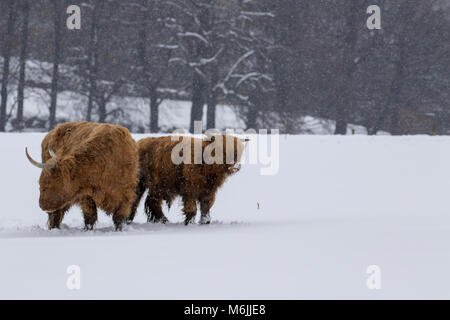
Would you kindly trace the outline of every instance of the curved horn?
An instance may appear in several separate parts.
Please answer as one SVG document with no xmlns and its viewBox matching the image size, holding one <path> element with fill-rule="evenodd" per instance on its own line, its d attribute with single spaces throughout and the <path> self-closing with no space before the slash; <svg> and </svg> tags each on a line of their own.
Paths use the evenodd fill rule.
<svg viewBox="0 0 450 320">
<path fill-rule="evenodd" d="M 56 160 L 57 158 L 57 157 L 52 148 L 51 147 L 50 145 L 49 148 L 49 153 L 52 158 Z"/>
<path fill-rule="evenodd" d="M 28 153 L 27 147 L 26 149 L 26 155 L 31 164 L 32 164 L 37 167 L 43 169 L 48 168 L 52 168 L 56 166 L 56 163 L 40 163 L 31 158 L 31 157 Z"/>
</svg>

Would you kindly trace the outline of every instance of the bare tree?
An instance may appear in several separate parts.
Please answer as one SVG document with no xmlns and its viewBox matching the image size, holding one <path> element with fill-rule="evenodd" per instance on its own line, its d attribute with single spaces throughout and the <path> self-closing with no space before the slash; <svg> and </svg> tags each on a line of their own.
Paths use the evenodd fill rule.
<svg viewBox="0 0 450 320">
<path fill-rule="evenodd" d="M 87 109 L 82 110 L 82 118 L 98 121 L 130 121 L 133 106 L 113 106 L 115 96 L 144 97 L 151 114 L 145 125 L 152 132 L 158 132 L 160 105 L 164 99 L 190 99 L 191 107 L 190 128 L 194 121 L 203 119 L 206 105 L 206 128 L 215 127 L 217 104 L 233 105 L 247 127 L 278 127 L 286 132 L 297 133 L 301 131 L 302 117 L 308 115 L 336 121 L 335 133 L 346 134 L 348 123 L 363 125 L 372 135 L 381 129 L 396 134 L 417 133 L 416 126 L 405 127 L 405 116 L 408 123 L 422 121 L 434 124 L 438 119 L 443 132 L 450 130 L 449 83 L 450 8 L 442 6 L 444 0 L 420 1 L 401 0 L 394 2 L 383 0 L 377 2 L 382 10 L 382 30 L 368 30 L 365 25 L 367 5 L 373 4 L 368 0 L 338 1 L 323 0 L 311 1 L 286 0 L 280 1 L 258 0 L 129 0 L 80 0 L 74 2 L 83 6 L 83 30 L 66 31 L 63 21 L 66 0 L 45 0 L 29 12 L 30 0 L 5 0 L 0 3 L 2 10 L 2 93 L 0 109 L 0 127 L 4 131 L 10 115 L 14 114 L 13 129 L 22 129 L 25 93 L 35 87 L 48 93 L 50 114 L 47 124 L 52 128 L 56 123 L 58 91 L 69 90 L 86 97 Z M 17 90 L 17 104 L 11 102 L 11 89 Z M 15 22 L 21 17 L 16 37 Z M 12 58 L 13 54 L 19 57 L 18 65 Z M 26 27 L 29 14 L 29 35 Z M 18 88 L 11 86 L 17 82 Z"/>
<path fill-rule="evenodd" d="M 0 131 L 5 131 L 7 120 L 7 113 L 8 91 L 8 84 L 10 73 L 10 61 L 11 51 L 13 44 L 14 30 L 17 12 L 16 11 L 16 6 L 14 0 L 8 0 L 8 10 L 7 31 L 5 43 L 3 47 L 3 69 L 2 84 L 1 93 L 0 116 Z"/>
<path fill-rule="evenodd" d="M 450 56 L 450 44 L 449 21 L 445 11 L 439 9 L 440 1 L 434 0 L 426 3 L 414 3 L 407 1 L 402 1 L 388 4 L 390 10 L 394 13 L 392 19 L 385 21 L 385 25 L 392 28 L 393 32 L 385 39 L 385 51 L 390 52 L 387 56 L 389 72 L 386 72 L 385 81 L 388 85 L 385 99 L 380 108 L 375 108 L 368 127 L 370 134 L 375 134 L 382 129 L 387 130 L 394 134 L 405 134 L 407 129 L 403 127 L 400 111 L 404 107 L 411 112 L 418 111 L 419 113 L 438 114 L 445 116 L 448 110 L 443 108 L 449 96 L 448 83 Z M 424 105 L 429 105 L 424 111 Z M 442 107 L 432 107 L 433 105 Z"/>
<path fill-rule="evenodd" d="M 53 58 L 53 66 L 51 86 L 50 101 L 49 130 L 53 129 L 56 124 L 57 95 L 58 95 L 59 68 L 61 60 L 62 40 L 62 24 L 63 10 L 62 12 L 63 5 L 62 1 L 58 0 L 52 0 L 53 8 L 54 37 Z"/>
<path fill-rule="evenodd" d="M 168 15 L 167 8 L 162 1 L 157 1 L 141 0 L 139 8 L 140 14 L 138 19 L 139 23 L 137 30 L 138 34 L 137 45 L 137 58 L 139 66 L 138 68 L 144 89 L 149 99 L 150 114 L 149 125 L 150 132 L 154 133 L 159 131 L 159 107 L 163 99 L 160 95 L 159 90 L 162 82 L 166 76 L 169 70 L 169 62 L 173 51 L 179 48 L 173 43 L 173 39 L 168 32 L 165 25 L 165 19 Z"/>
<path fill-rule="evenodd" d="M 215 128 L 216 108 L 219 99 L 225 99 L 229 96 L 234 98 L 238 96 L 236 88 L 232 88 L 233 84 L 244 87 L 243 83 L 260 78 L 260 74 L 249 69 L 253 64 L 246 61 L 253 58 L 259 44 L 258 34 L 255 30 L 254 26 L 259 17 L 271 16 L 269 12 L 259 11 L 258 1 L 243 1 L 231 0 L 227 1 L 204 0 L 174 2 L 174 8 L 178 10 L 177 21 L 174 28 L 179 50 L 179 55 L 170 61 L 175 62 L 180 62 L 190 68 L 192 73 L 190 132 L 194 131 L 194 121 L 202 121 L 204 105 L 207 104 L 207 119 L 206 128 Z M 240 72 L 246 69 L 246 73 Z"/>
<path fill-rule="evenodd" d="M 20 4 L 22 13 L 21 36 L 21 45 L 20 54 L 19 69 L 18 96 L 18 105 L 16 121 L 16 125 L 20 131 L 24 126 L 23 122 L 24 104 L 24 95 L 26 72 L 26 68 L 28 45 L 29 21 L 30 5 L 29 0 L 21 0 Z"/>
<path fill-rule="evenodd" d="M 342 85 L 336 106 L 336 123 L 335 134 L 344 135 L 347 133 L 347 127 L 349 119 L 349 112 L 353 111 L 354 97 L 353 87 L 354 75 L 356 68 L 356 64 L 355 60 L 358 54 L 356 51 L 357 47 L 358 35 L 359 30 L 363 28 L 362 19 L 359 18 L 364 8 L 364 0 L 353 0 L 343 5 L 346 15 L 344 29 L 344 34 L 342 46 L 342 67 L 341 71 L 343 76 Z"/>
<path fill-rule="evenodd" d="M 96 85 L 98 91 L 96 95 L 96 103 L 98 106 L 98 122 L 103 123 L 107 122 L 107 117 L 114 114 L 119 113 L 124 111 L 120 107 L 112 110 L 108 110 L 107 107 L 108 103 L 111 102 L 112 98 L 119 93 L 120 90 L 125 83 L 125 81 L 121 78 L 120 78 L 112 82 L 103 81 Z"/>
<path fill-rule="evenodd" d="M 89 86 L 88 101 L 86 115 L 86 121 L 91 121 L 92 115 L 93 105 L 95 101 L 95 97 L 97 89 L 98 67 L 98 54 L 99 56 L 98 50 L 99 32 L 100 14 L 104 1 L 98 0 L 93 0 L 93 7 L 92 11 L 90 31 L 89 36 L 89 42 L 87 64 L 87 69 Z"/>
</svg>

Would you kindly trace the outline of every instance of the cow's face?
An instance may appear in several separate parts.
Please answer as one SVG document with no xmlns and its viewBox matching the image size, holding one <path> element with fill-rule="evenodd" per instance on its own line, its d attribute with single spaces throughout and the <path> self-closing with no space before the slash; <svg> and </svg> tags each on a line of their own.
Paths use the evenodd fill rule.
<svg viewBox="0 0 450 320">
<path fill-rule="evenodd" d="M 30 162 L 37 167 L 43 169 L 39 180 L 40 188 L 40 196 L 39 203 L 42 210 L 49 212 L 53 212 L 67 206 L 71 201 L 74 195 L 74 184 L 72 178 L 75 161 L 73 157 L 68 157 L 58 158 L 50 148 L 51 159 L 44 163 L 40 163 L 32 159 L 26 149 L 26 154 Z"/>
<path fill-rule="evenodd" d="M 65 159 L 60 161 L 56 161 L 55 167 L 51 168 L 46 168 L 42 171 L 39 182 L 40 186 L 40 195 L 39 204 L 42 210 L 49 212 L 52 212 L 61 209 L 70 203 L 71 199 L 73 196 L 72 191 L 73 187 L 72 183 L 71 174 L 73 166 L 73 161 L 70 159 Z"/>
<path fill-rule="evenodd" d="M 210 153 L 214 158 L 216 155 L 215 150 L 219 149 L 218 150 L 222 149 L 221 155 L 217 155 L 219 158 L 220 164 L 214 166 L 217 171 L 222 173 L 229 174 L 233 174 L 239 171 L 241 167 L 241 161 L 247 139 L 242 139 L 228 135 L 218 135 L 210 137 L 210 140 L 205 142 L 207 147 L 210 143 L 214 143 L 215 149 Z"/>
<path fill-rule="evenodd" d="M 228 163 L 227 169 L 229 174 L 233 174 L 237 172 L 241 169 L 241 160 L 245 147 L 244 142 L 246 141 L 239 138 L 235 137 L 233 139 L 233 143 L 234 145 L 232 149 L 230 149 L 233 153 L 233 163 L 229 164 Z"/>
</svg>

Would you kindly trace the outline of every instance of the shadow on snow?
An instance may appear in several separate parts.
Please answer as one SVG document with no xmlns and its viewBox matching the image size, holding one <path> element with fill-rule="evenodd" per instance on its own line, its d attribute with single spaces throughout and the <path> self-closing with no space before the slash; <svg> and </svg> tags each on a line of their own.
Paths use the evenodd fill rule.
<svg viewBox="0 0 450 320">
<path fill-rule="evenodd" d="M 230 222 L 213 221 L 208 225 L 192 224 L 185 226 L 183 222 L 162 224 L 146 223 L 133 223 L 128 225 L 124 225 L 122 232 L 116 232 L 113 226 L 100 225 L 89 231 L 84 230 L 83 227 L 75 227 L 62 224 L 61 229 L 48 230 L 48 229 L 38 225 L 27 227 L 6 228 L 0 231 L 0 239 L 11 238 L 31 238 L 38 237 L 42 238 L 49 237 L 81 237 L 104 236 L 121 236 L 142 235 L 161 232 L 168 233 L 192 232 L 194 228 L 198 232 L 207 232 L 213 230 L 241 227 L 250 225 L 250 223 L 234 221 Z"/>
</svg>

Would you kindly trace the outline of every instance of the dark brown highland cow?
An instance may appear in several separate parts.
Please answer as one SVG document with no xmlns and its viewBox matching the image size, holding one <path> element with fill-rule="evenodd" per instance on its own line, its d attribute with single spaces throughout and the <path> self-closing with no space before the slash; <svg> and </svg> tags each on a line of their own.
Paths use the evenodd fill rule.
<svg viewBox="0 0 450 320">
<path fill-rule="evenodd" d="M 138 142 L 138 147 L 140 167 L 140 177 L 136 193 L 136 200 L 128 220 L 129 222 L 133 220 L 140 201 L 146 189 L 150 189 L 145 202 L 145 209 L 149 222 L 168 222 L 162 211 L 162 204 L 165 200 L 169 207 L 176 196 L 181 196 L 184 204 L 183 213 L 184 211 L 186 225 L 193 221 L 197 211 L 197 201 L 200 205 L 201 217 L 200 224 L 209 224 L 211 220 L 209 212 L 214 203 L 217 190 L 222 186 L 227 177 L 239 171 L 241 158 L 244 148 L 245 140 L 230 136 L 216 135 L 209 139 L 185 138 L 184 142 L 178 141 L 172 141 L 171 137 L 149 138 L 143 139 Z M 172 151 L 175 147 L 179 148 L 183 142 L 186 150 L 191 150 L 190 161 L 186 161 L 177 165 L 172 159 Z M 212 142 L 216 145 L 220 138 L 223 142 L 217 150 L 223 149 L 222 155 L 217 151 L 217 158 L 215 151 L 210 152 L 211 156 L 221 160 L 211 164 L 202 156 L 204 151 L 213 147 Z M 194 164 L 194 143 L 199 146 L 200 164 Z M 174 154 L 178 153 L 179 149 L 175 149 Z M 183 156 L 182 151 L 178 155 Z"/>
<path fill-rule="evenodd" d="M 40 198 L 39 202 L 41 209 L 47 212 L 49 216 L 48 223 L 49 228 L 59 228 L 65 213 L 75 204 L 79 205 L 83 212 L 86 230 L 91 230 L 97 220 L 97 207 L 112 215 L 116 230 L 120 230 L 123 221 L 129 217 L 131 207 L 134 202 L 138 173 L 138 160 L 136 144 L 127 129 L 117 125 L 101 124 L 86 122 L 71 122 L 59 125 L 53 130 L 47 134 L 42 143 L 42 163 L 37 162 L 31 158 L 26 149 L 26 154 L 31 164 L 43 169 L 39 180 L 40 188 Z"/>
</svg>

